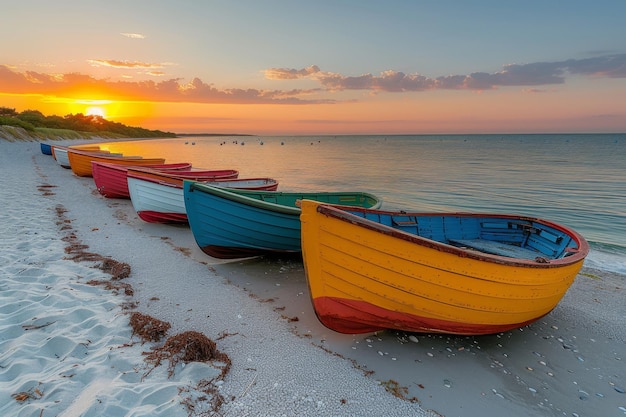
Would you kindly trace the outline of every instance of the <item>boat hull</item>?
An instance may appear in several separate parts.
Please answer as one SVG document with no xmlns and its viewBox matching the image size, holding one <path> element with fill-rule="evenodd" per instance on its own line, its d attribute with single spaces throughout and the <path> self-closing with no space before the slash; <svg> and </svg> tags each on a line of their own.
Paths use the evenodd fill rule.
<svg viewBox="0 0 626 417">
<path fill-rule="evenodd" d="M 52 155 L 52 147 L 50 144 L 44 143 L 40 143 L 40 149 L 43 155 Z"/>
<path fill-rule="evenodd" d="M 67 149 L 62 147 L 52 146 L 52 151 L 54 158 L 59 165 L 64 168 L 69 169 L 71 168 L 69 160 L 68 153 Z"/>
<path fill-rule="evenodd" d="M 155 169 L 148 167 L 129 167 L 127 175 L 133 177 L 152 182 L 165 184 L 182 188 L 184 179 L 198 181 L 234 180 L 238 178 L 239 172 L 233 169 L 215 170 L 202 170 L 192 169 L 186 170 L 166 171 Z"/>
<path fill-rule="evenodd" d="M 154 223 L 187 223 L 187 217 L 184 200 L 182 185 L 185 178 L 220 179 L 234 181 L 238 175 L 238 171 L 234 170 L 172 171 L 165 172 L 152 169 L 143 169 L 132 167 L 127 170 L 127 184 L 131 201 L 136 212 L 143 221 Z"/>
<path fill-rule="evenodd" d="M 314 308 L 319 320 L 327 327 L 340 333 L 364 333 L 387 329 L 395 329 L 403 331 L 468 335 L 492 334 L 524 326 L 549 313 L 558 303 L 572 283 L 581 267 L 588 250 L 587 242 L 575 232 L 552 223 L 547 224 L 511 216 L 496 217 L 492 215 L 451 214 L 438 226 L 433 215 L 429 221 L 420 218 L 413 227 L 407 223 L 385 226 L 339 209 L 304 200 L 301 214 L 303 255 L 307 280 Z M 453 240 L 465 237 L 465 244 L 472 242 L 468 238 L 480 224 L 498 224 L 502 220 L 508 224 L 531 223 L 535 231 L 545 226 L 546 243 L 533 236 L 538 245 L 551 246 L 532 257 L 533 250 L 513 247 L 513 251 L 529 253 L 526 259 L 487 253 L 466 247 L 454 246 L 400 230 L 404 227 L 422 228 L 422 234 L 456 233 Z M 566 256 L 555 259 L 548 258 L 551 250 L 562 251 Z M 501 228 L 497 233 L 502 235 L 513 234 L 509 229 Z"/>
<path fill-rule="evenodd" d="M 287 193 L 224 189 L 197 182 L 185 181 L 184 188 L 185 207 L 192 232 L 199 247 L 207 254 L 213 257 L 224 259 L 283 253 L 299 253 L 301 249 L 300 235 L 301 229 L 299 217 L 301 211 L 296 205 L 296 201 L 303 198 L 314 198 L 321 200 L 341 202 L 347 204 L 372 206 L 376 207 L 380 205 L 380 200 L 371 194 L 354 192 L 339 193 Z"/>
<path fill-rule="evenodd" d="M 130 198 L 134 209 L 142 220 L 152 223 L 186 223 L 187 219 L 182 188 L 175 185 L 169 185 L 138 178 L 129 173 L 127 178 L 127 182 Z"/>
<path fill-rule="evenodd" d="M 104 197 L 113 198 L 130 199 L 127 180 L 127 172 L 130 166 L 102 162 L 92 161 L 92 175 L 97 189 Z M 187 170 L 191 168 L 191 163 L 175 163 L 171 164 L 147 165 L 153 169 L 168 171 Z"/>
<path fill-rule="evenodd" d="M 164 180 L 158 181 L 141 177 L 132 170 L 130 175 L 126 179 L 132 204 L 139 217 L 146 222 L 155 223 L 188 223 L 182 185 L 178 185 L 180 180 L 175 179 L 170 182 L 166 181 L 166 175 L 160 176 Z M 255 187 L 251 189 L 263 187 L 271 190 L 276 188 L 278 184 L 275 180 L 261 180 L 233 179 L 220 181 L 208 181 L 207 183 L 215 186 L 226 187 L 232 186 L 243 187 Z"/>
<path fill-rule="evenodd" d="M 133 166 L 140 166 L 160 164 L 165 164 L 165 158 L 153 158 L 133 157 L 115 156 L 100 154 L 72 149 L 68 149 L 68 157 L 71 169 L 75 175 L 90 177 L 92 176 L 92 161 L 113 163 L 122 165 Z"/>
</svg>

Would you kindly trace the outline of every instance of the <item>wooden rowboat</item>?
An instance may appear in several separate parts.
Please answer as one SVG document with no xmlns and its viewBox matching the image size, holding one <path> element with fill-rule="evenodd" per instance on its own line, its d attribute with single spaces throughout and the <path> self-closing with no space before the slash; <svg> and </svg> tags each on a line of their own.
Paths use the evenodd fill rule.
<svg viewBox="0 0 626 417">
<path fill-rule="evenodd" d="M 185 179 L 200 180 L 223 180 L 234 181 L 238 175 L 238 170 L 200 170 L 158 171 L 153 169 L 134 167 L 130 167 L 127 173 L 127 182 L 131 201 L 136 212 L 143 221 L 154 223 L 187 223 L 187 216 L 185 208 L 182 185 Z"/>
<path fill-rule="evenodd" d="M 50 144 L 45 143 L 41 142 L 40 145 L 40 149 L 43 155 L 52 155 L 52 148 Z"/>
<path fill-rule="evenodd" d="M 101 154 L 70 148 L 68 148 L 68 157 L 71 168 L 75 175 L 80 176 L 92 176 L 92 161 L 101 162 L 108 162 L 123 165 L 131 165 L 140 166 L 160 164 L 165 164 L 165 158 L 144 158 L 140 156 L 114 156 Z"/>
<path fill-rule="evenodd" d="M 113 163 L 105 162 L 92 161 L 92 175 L 97 189 L 103 197 L 112 198 L 121 198 L 130 199 L 127 178 L 127 172 L 130 166 Z M 146 165 L 152 169 L 163 171 L 168 171 L 187 170 L 191 169 L 192 164 L 187 162 L 182 163 L 160 164 L 150 165 Z"/>
<path fill-rule="evenodd" d="M 447 214 L 411 213 L 336 207 L 312 201 L 302 201 L 301 209 L 303 257 L 309 289 L 315 311 L 320 321 L 327 327 L 340 333 L 364 333 L 387 329 L 397 329 L 402 331 L 475 335 L 497 333 L 524 326 L 549 313 L 561 299 L 577 275 L 589 250 L 589 245 L 583 237 L 567 227 L 541 219 L 512 215 L 453 213 Z"/>
<path fill-rule="evenodd" d="M 56 146 L 52 145 L 54 146 L 51 146 L 52 154 L 54 158 L 59 165 L 64 168 L 69 169 L 71 168 L 70 165 L 69 159 L 67 153 L 67 149 L 66 147 L 62 147 Z"/>
<path fill-rule="evenodd" d="M 218 258 L 237 258 L 277 253 L 297 253 L 301 252 L 300 233 L 300 208 L 296 206 L 296 201 L 307 198 L 329 203 L 370 207 L 378 207 L 382 203 L 379 198 L 371 194 L 363 192 L 281 192 L 241 190 L 221 188 L 199 182 L 185 181 L 184 186 L 185 205 L 189 224 L 197 244 L 208 255 Z"/>
<path fill-rule="evenodd" d="M 73 147 L 69 147 L 56 145 L 51 145 L 52 154 L 57 163 L 62 167 L 67 169 L 71 169 L 70 160 L 69 162 L 68 150 Z M 112 156 L 121 156 L 121 154 L 112 154 L 108 151 L 100 150 L 98 146 L 92 145 L 88 147 L 85 144 L 81 147 L 76 149 L 87 152 Z"/>
</svg>

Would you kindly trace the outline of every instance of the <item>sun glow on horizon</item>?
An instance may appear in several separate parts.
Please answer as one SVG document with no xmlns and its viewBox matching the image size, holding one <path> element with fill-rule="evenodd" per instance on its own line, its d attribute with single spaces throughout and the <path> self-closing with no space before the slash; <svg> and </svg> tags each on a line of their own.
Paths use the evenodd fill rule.
<svg viewBox="0 0 626 417">
<path fill-rule="evenodd" d="M 83 99 L 79 100 L 75 100 L 75 105 L 83 108 L 83 111 L 78 111 L 88 116 L 99 116 L 103 118 L 107 117 L 106 105 L 108 105 L 112 102 L 108 100 L 87 100 Z"/>
<path fill-rule="evenodd" d="M 106 118 L 106 113 L 103 107 L 95 106 L 91 106 L 86 108 L 86 115 L 89 116 L 99 116 L 103 118 Z"/>
</svg>

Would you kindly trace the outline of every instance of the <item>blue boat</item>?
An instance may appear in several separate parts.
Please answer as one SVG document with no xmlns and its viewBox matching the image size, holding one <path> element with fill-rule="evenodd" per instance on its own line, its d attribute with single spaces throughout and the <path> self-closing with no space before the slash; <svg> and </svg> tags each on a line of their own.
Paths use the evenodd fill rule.
<svg viewBox="0 0 626 417">
<path fill-rule="evenodd" d="M 52 152 L 52 148 L 50 144 L 45 143 L 41 142 L 43 143 L 40 143 L 40 147 L 42 154 L 49 155 L 53 155 Z"/>
<path fill-rule="evenodd" d="M 300 208 L 295 205 L 297 201 L 307 199 L 332 204 L 373 208 L 379 208 L 382 202 L 380 198 L 366 192 L 286 192 L 228 189 L 212 186 L 205 183 L 185 180 L 183 184 L 185 207 L 189 224 L 197 244 L 205 253 L 215 258 L 228 259 L 273 254 L 301 252 L 301 237 Z"/>
</svg>

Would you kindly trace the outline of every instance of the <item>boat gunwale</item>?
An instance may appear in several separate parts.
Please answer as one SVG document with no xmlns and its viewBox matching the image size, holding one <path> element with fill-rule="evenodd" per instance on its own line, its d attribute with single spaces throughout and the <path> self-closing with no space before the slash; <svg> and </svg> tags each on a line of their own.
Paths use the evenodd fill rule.
<svg viewBox="0 0 626 417">
<path fill-rule="evenodd" d="M 346 222 L 361 226 L 368 229 L 422 246 L 462 257 L 506 265 L 529 267 L 542 269 L 562 267 L 584 261 L 589 251 L 589 245 L 585 238 L 577 232 L 570 228 L 548 220 L 527 216 L 508 214 L 461 212 L 440 213 L 434 212 L 409 212 L 373 209 L 374 211 L 382 214 L 423 217 L 428 216 L 451 217 L 494 217 L 517 220 L 529 221 L 548 226 L 565 233 L 577 243 L 578 249 L 568 256 L 555 259 L 547 259 L 541 262 L 503 256 L 461 248 L 406 232 L 353 214 L 348 211 L 357 211 L 366 212 L 371 209 L 363 209 L 359 207 L 332 205 L 318 202 L 316 209 L 318 213 Z"/>
<path fill-rule="evenodd" d="M 182 182 L 183 180 L 198 181 L 202 181 L 205 179 L 209 181 L 222 179 L 227 180 L 233 180 L 238 178 L 239 171 L 234 169 L 204 170 L 162 170 L 149 167 L 135 166 L 137 167 L 130 166 L 127 172 L 127 175 L 133 177 L 156 183 L 167 180 L 173 179 Z M 163 177 L 158 179 L 153 177 Z"/>
<path fill-rule="evenodd" d="M 189 183 L 189 185 L 184 187 L 188 193 L 196 190 L 235 202 L 270 211 L 277 213 L 295 215 L 301 215 L 301 210 L 299 206 L 288 206 L 270 202 L 250 197 L 248 195 L 255 194 L 278 195 L 299 195 L 297 196 L 326 194 L 333 195 L 357 195 L 372 199 L 376 204 L 370 208 L 380 207 L 382 200 L 374 195 L 370 193 L 360 191 L 352 192 L 339 191 L 321 192 L 295 192 L 273 191 L 234 189 L 213 186 L 199 181 L 191 181 L 185 180 L 184 183 Z"/>
<path fill-rule="evenodd" d="M 93 167 L 94 164 L 108 169 L 123 172 L 125 173 L 134 166 L 130 165 L 124 165 L 110 161 L 100 161 L 92 160 L 91 162 Z M 191 168 L 192 164 L 188 162 L 182 162 L 180 163 L 175 163 L 153 164 L 156 166 L 150 167 L 151 169 L 168 171 L 171 170 L 175 171 L 178 169 L 185 169 L 186 167 Z"/>
<path fill-rule="evenodd" d="M 91 160 L 88 162 L 93 162 L 94 160 L 98 162 L 102 162 L 117 163 L 114 161 L 124 161 L 121 163 L 125 163 L 129 161 L 139 161 L 144 163 L 148 161 L 154 164 L 165 164 L 165 158 L 159 157 L 126 156 L 122 155 L 112 155 L 109 153 L 98 153 L 98 151 L 93 152 L 87 151 L 83 151 L 73 148 L 67 147 L 68 154 L 73 154 L 86 157 Z M 98 159 L 102 159 L 104 161 L 99 161 Z M 161 162 L 155 162 L 157 161 L 163 161 Z"/>
</svg>

